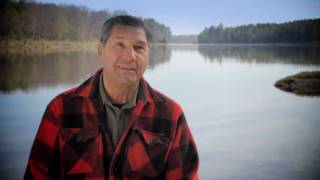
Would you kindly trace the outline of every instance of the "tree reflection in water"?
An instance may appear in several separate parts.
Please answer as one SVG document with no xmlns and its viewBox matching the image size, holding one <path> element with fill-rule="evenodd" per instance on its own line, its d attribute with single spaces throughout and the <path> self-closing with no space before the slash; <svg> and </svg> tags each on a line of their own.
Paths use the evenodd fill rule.
<svg viewBox="0 0 320 180">
<path fill-rule="evenodd" d="M 63 51 L 64 52 L 36 53 L 17 52 L 11 53 L 4 52 L 0 53 L 0 69 L 1 73 L 0 80 L 0 91 L 8 93 L 15 90 L 21 90 L 26 91 L 36 89 L 42 87 L 51 87 L 66 84 L 71 84 L 78 83 L 84 80 L 94 73 L 100 66 L 95 51 L 73 51 L 69 52 Z M 157 65 L 169 62 L 171 55 L 171 50 L 169 46 L 161 45 L 151 45 L 149 69 L 154 69 Z"/>
</svg>

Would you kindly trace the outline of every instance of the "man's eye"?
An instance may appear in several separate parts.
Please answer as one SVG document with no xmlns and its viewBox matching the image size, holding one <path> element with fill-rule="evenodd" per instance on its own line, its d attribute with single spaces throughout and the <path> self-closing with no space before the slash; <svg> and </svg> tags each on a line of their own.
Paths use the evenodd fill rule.
<svg viewBox="0 0 320 180">
<path fill-rule="evenodd" d="M 117 47 L 124 48 L 125 47 L 124 43 L 120 42 L 119 41 L 116 45 Z"/>
<path fill-rule="evenodd" d="M 145 47 L 141 46 L 137 45 L 139 46 L 134 46 L 134 49 L 137 51 L 141 51 L 145 49 Z"/>
</svg>

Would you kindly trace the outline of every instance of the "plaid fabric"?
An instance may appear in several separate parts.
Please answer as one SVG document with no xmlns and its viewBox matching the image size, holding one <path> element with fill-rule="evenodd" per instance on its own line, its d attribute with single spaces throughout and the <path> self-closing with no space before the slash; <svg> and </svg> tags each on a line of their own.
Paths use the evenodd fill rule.
<svg viewBox="0 0 320 180">
<path fill-rule="evenodd" d="M 129 126 L 124 133 L 118 145 L 113 149 L 110 138 L 102 126 L 102 122 L 106 122 L 106 118 L 102 103 L 98 93 L 99 76 L 102 71 L 101 68 L 96 74 L 77 87 L 67 91 L 59 95 L 50 102 L 45 112 L 35 139 L 30 155 L 24 179 L 92 179 L 96 180 L 108 179 L 112 180 L 121 179 L 197 179 L 197 174 L 199 161 L 196 146 L 184 116 L 182 110 L 178 104 L 150 87 L 143 78 L 140 83 L 143 89 L 145 96 L 143 99 L 139 98 L 135 107 L 132 112 L 130 117 Z"/>
</svg>

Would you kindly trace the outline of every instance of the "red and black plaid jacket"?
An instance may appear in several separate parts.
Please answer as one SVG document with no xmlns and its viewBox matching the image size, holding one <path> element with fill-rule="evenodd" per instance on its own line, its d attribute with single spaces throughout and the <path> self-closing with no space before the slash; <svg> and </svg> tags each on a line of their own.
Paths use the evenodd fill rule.
<svg viewBox="0 0 320 180">
<path fill-rule="evenodd" d="M 145 99 L 139 98 L 135 107 L 131 113 L 129 125 L 116 148 L 113 149 L 110 138 L 106 132 L 102 122 L 107 121 L 101 100 L 99 96 L 99 76 L 101 69 L 96 74 L 77 87 L 67 91 L 59 95 L 50 102 L 45 112 L 35 139 L 30 155 L 24 179 L 37 179 L 41 180 L 50 179 L 92 179 L 96 180 L 103 179 L 180 179 L 197 179 L 197 174 L 199 162 L 198 155 L 195 143 L 180 106 L 175 102 L 150 87 L 143 78 L 140 83 L 144 91 Z"/>
</svg>

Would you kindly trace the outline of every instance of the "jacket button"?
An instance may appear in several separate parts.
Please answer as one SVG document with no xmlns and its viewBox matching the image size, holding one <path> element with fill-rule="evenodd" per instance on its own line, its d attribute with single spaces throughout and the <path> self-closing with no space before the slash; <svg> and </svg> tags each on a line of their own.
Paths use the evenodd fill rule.
<svg viewBox="0 0 320 180">
<path fill-rule="evenodd" d="M 77 143 L 78 142 L 81 142 L 82 140 L 82 138 L 79 134 L 76 138 Z"/>
</svg>

